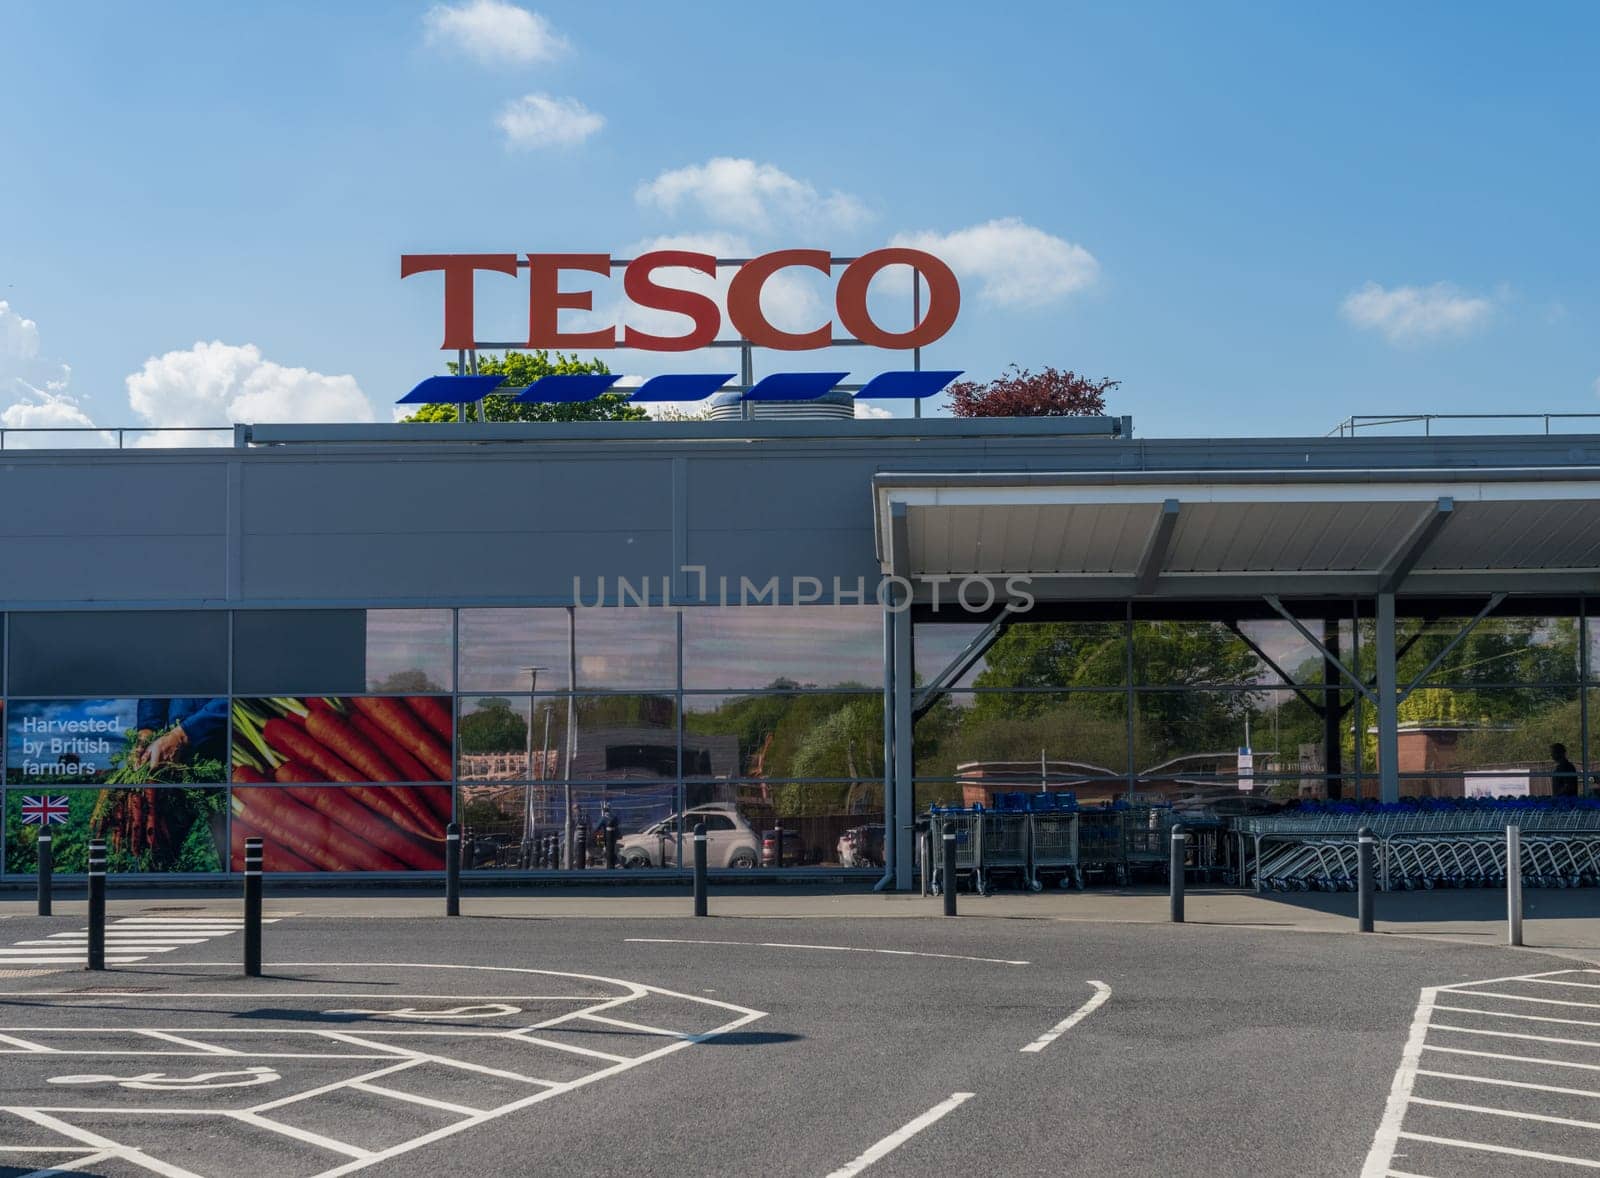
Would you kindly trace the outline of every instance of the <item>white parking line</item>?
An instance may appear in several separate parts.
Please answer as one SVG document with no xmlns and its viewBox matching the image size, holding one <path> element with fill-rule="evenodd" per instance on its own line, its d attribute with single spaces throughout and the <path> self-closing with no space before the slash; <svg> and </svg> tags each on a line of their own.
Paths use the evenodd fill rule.
<svg viewBox="0 0 1600 1178">
<path fill-rule="evenodd" d="M 681 944 L 754 947 L 780 949 L 864 953 L 897 956 L 967 961 L 1015 966 L 1028 966 L 1030 961 L 891 949 L 799 943 L 752 942 L 726 940 L 667 938 L 625 938 L 623 943 L 662 944 Z"/>
<path fill-rule="evenodd" d="M 1500 1109 L 1488 1106 L 1448 1101 L 1412 1096 L 1411 1103 L 1514 1119 L 1528 1120 L 1591 1129 L 1600 1129 L 1600 1122 L 1567 1118 L 1542 1114 Z"/>
<path fill-rule="evenodd" d="M 1600 1099 L 1600 1091 L 1536 1084 L 1528 1082 L 1424 1069 L 1418 1069 L 1417 1075 L 1454 1081 L 1550 1092 L 1567 1095 L 1573 1095 Z"/>
<path fill-rule="evenodd" d="M 1403 1139 L 1488 1152 L 1503 1155 L 1514 1156 L 1571 1165 L 1593 1169 L 1600 1169 L 1600 1162 L 1592 1158 L 1583 1158 L 1460 1139 L 1411 1132 L 1407 1131 L 1400 1134 Z"/>
<path fill-rule="evenodd" d="M 475 976 L 482 972 L 561 979 L 594 987 L 599 992 L 559 995 L 559 1001 L 581 1003 L 579 1007 L 526 1026 L 488 1027 L 433 1032 L 412 1024 L 377 1029 L 363 1023 L 357 1034 L 337 1027 L 214 1027 L 129 1025 L 13 1028 L 46 1040 L 45 1044 L 13 1036 L 18 1052 L 78 1055 L 91 1052 L 63 1051 L 49 1044 L 52 1036 L 93 1047 L 95 1035 L 128 1032 L 195 1045 L 197 1051 L 133 1053 L 111 1050 L 92 1054 L 207 1057 L 215 1067 L 220 1053 L 255 1056 L 253 1051 L 219 1047 L 208 1053 L 210 1035 L 278 1036 L 291 1043 L 345 1043 L 359 1050 L 342 1054 L 309 1054 L 309 1059 L 371 1060 L 341 1080 L 240 1110 L 135 1106 L 49 1107 L 3 1105 L 0 1113 L 16 1113 L 43 1125 L 68 1124 L 63 1118 L 160 1114 L 173 1118 L 222 1116 L 345 1155 L 345 1159 L 322 1171 L 320 1178 L 331 1178 L 377 1165 L 421 1147 L 544 1102 L 729 1033 L 765 1016 L 764 1012 L 721 1001 L 608 977 L 511 967 L 382 962 L 338 962 L 342 969 L 443 970 Z M 568 1081 L 548 1080 L 451 1057 L 453 1044 L 494 1040 L 573 1049 L 531 1033 L 541 1028 L 581 1026 L 583 1020 L 670 1036 L 670 1041 L 655 1044 L 633 1057 L 576 1048 L 574 1054 L 592 1058 L 595 1069 Z M 396 1116 L 409 1126 L 417 1121 L 401 1112 L 402 1104 L 431 1107 L 456 1119 L 451 1123 L 383 1148 L 363 1148 L 271 1117 L 273 1108 L 298 1108 L 300 1101 L 352 1088 L 371 1097 L 396 1100 Z M 529 1094 L 487 1110 L 440 1097 L 455 1095 L 446 1089 L 436 1096 L 390 1088 L 381 1078 L 420 1066 L 432 1065 L 520 1081 Z M 692 1033 L 601 1015 L 645 998 L 671 1000 L 717 1011 L 722 1023 L 710 1030 Z M 89 1155 L 120 1159 L 172 1178 L 192 1178 L 187 1171 L 147 1155 L 135 1147 L 80 1131 L 51 1161 L 56 1166 L 80 1164 Z M 73 1007 L 94 992 L 122 1000 L 129 1009 L 142 1008 L 159 1018 L 168 1001 L 198 998 L 194 992 L 147 993 L 109 990 L 53 992 L 74 999 Z M 450 1038 L 430 1040 L 427 1048 L 371 1041 L 387 1035 L 405 1036 L 444 1035 Z M 351 993 L 310 991 L 302 996 L 346 1004 Z M 333 965 L 329 963 L 284 962 L 277 965 L 289 969 Z M 512 995 L 520 1012 L 534 1000 L 529 995 Z M 195 968 L 234 969 L 232 963 L 196 963 Z M 444 1001 L 457 1005 L 468 998 L 451 993 Z M 214 997 L 248 998 L 238 993 L 219 992 Z M 28 999 L 44 998 L 45 992 L 27 991 Z M 264 1053 L 277 1059 L 300 1053 Z M 438 994 L 412 996 L 441 1001 Z M 360 1049 L 382 1051 L 378 1057 L 363 1053 Z M 654 1020 L 670 1026 L 675 1019 Z"/>
<path fill-rule="evenodd" d="M 1549 1036 L 1464 1027 L 1447 1024 L 1433 1023 L 1431 1029 L 1436 1030 L 1492 1037 L 1588 1047 L 1600 1049 L 1600 1041 Z"/>
<path fill-rule="evenodd" d="M 1109 999 L 1112 992 L 1111 987 L 1100 981 L 1090 979 L 1087 984 L 1095 988 L 1095 993 L 1069 1016 L 1052 1027 L 1033 1041 L 1020 1049 L 1021 1053 L 1041 1053 L 1048 1045 L 1085 1018 Z"/>
<path fill-rule="evenodd" d="M 955 1092 L 948 1098 L 878 1142 L 843 1166 L 829 1173 L 826 1178 L 852 1178 L 903 1144 L 918 1133 L 932 1125 L 975 1095 L 969 1092 Z"/>
<path fill-rule="evenodd" d="M 1594 1071 L 1600 1071 L 1600 1064 L 1594 1064 L 1502 1053 L 1429 1045 L 1424 1046 L 1423 1050 L 1433 1052 L 1501 1060 L 1513 1062 Z"/>
<path fill-rule="evenodd" d="M 1547 1027 L 1600 1027 L 1593 1019 L 1516 1012 L 1515 1008 L 1495 1009 L 1496 1001 L 1594 1009 L 1598 1004 L 1473 988 L 1511 983 L 1590 986 L 1588 982 L 1571 982 L 1573 975 L 1593 976 L 1595 971 L 1572 969 L 1423 988 L 1385 1109 L 1361 1174 L 1363 1178 L 1379 1178 L 1399 1172 L 1391 1168 L 1403 1140 L 1600 1170 L 1600 1160 L 1557 1152 L 1567 1143 L 1542 1126 L 1600 1131 L 1600 1120 L 1568 1117 L 1540 1110 L 1531 1096 L 1523 1095 L 1515 1108 L 1479 1102 L 1511 1097 L 1513 1092 L 1600 1099 L 1600 1091 L 1588 1088 L 1538 1083 L 1516 1077 L 1528 1075 L 1528 1068 L 1600 1073 L 1599 1039 L 1534 1033 Z M 1406 1130 L 1404 1121 L 1411 1106 L 1446 1110 L 1467 1117 L 1520 1123 L 1517 1147 L 1467 1139 Z M 1539 1056 L 1448 1045 L 1428 1037 L 1436 1032 L 1442 1037 L 1470 1036 L 1513 1041 L 1504 1045 L 1537 1044 L 1549 1054 Z M 1478 1087 L 1471 1101 L 1442 1099 L 1437 1093 L 1437 1084 L 1470 1084 Z M 1484 1074 L 1474 1075 L 1445 1070 L 1448 1055 L 1479 1060 Z M 1470 1026 L 1433 1020 L 1444 1012 L 1474 1015 L 1486 1025 Z M 1433 1081 L 1426 1096 L 1415 1091 L 1419 1077 Z M 1460 1006 L 1452 1003 L 1466 997 L 1483 1001 L 1483 1006 Z M 1501 1030 L 1493 1025 L 1494 1020 L 1518 1029 Z M 1547 1142 L 1556 1149 L 1534 1148 Z"/>
</svg>

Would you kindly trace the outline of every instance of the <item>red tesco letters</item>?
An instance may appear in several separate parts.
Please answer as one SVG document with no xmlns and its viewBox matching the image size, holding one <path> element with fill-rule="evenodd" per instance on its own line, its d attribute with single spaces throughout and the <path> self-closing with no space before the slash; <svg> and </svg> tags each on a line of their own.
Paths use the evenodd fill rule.
<svg viewBox="0 0 1600 1178">
<path fill-rule="evenodd" d="M 691 351 L 712 343 L 721 328 L 721 310 L 707 294 L 667 285 L 656 278 L 659 271 L 682 268 L 715 277 L 718 263 L 714 256 L 680 249 L 645 252 L 627 263 L 623 270 L 623 293 L 637 306 L 674 313 L 688 320 L 688 329 L 679 335 L 658 335 L 625 325 L 619 342 L 615 326 L 586 331 L 560 331 L 559 312 L 564 309 L 592 310 L 592 292 L 561 290 L 561 272 L 570 270 L 609 275 L 614 266 L 608 254 L 528 254 L 524 263 L 515 253 L 402 255 L 401 277 L 432 271 L 444 272 L 444 350 L 474 349 L 474 279 L 479 271 L 513 275 L 524 266 L 528 272 L 529 304 L 528 348 L 601 350 L 619 346 L 650 351 Z M 846 265 L 836 285 L 835 308 L 840 323 L 852 337 L 874 347 L 906 350 L 926 346 L 948 333 L 961 306 L 959 284 L 951 268 L 926 251 L 890 247 L 865 254 Z M 788 332 L 772 325 L 761 308 L 761 290 L 773 275 L 792 266 L 832 273 L 830 255 L 824 250 L 795 249 L 770 252 L 742 263 L 730 282 L 727 299 L 728 319 L 742 337 L 761 347 L 790 351 L 827 348 L 833 340 L 831 321 L 804 332 Z M 877 326 L 867 306 L 867 294 L 873 277 L 891 265 L 906 265 L 919 272 L 927 289 L 927 310 L 909 331 L 892 332 Z"/>
</svg>

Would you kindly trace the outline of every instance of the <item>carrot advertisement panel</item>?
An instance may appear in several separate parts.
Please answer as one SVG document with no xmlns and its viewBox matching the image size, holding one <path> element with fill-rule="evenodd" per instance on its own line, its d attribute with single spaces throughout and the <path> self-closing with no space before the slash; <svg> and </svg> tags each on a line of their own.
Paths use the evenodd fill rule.
<svg viewBox="0 0 1600 1178">
<path fill-rule="evenodd" d="M 359 697 L 284 697 L 237 699 L 233 702 L 232 780 L 237 784 L 342 784 L 452 781 L 453 717 L 448 696 L 363 696 Z"/>
</svg>

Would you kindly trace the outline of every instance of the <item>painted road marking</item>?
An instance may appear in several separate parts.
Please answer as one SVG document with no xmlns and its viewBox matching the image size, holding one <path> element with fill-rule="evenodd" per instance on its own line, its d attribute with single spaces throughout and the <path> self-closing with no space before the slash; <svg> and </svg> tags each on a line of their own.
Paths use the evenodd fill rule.
<svg viewBox="0 0 1600 1178">
<path fill-rule="evenodd" d="M 1032 1042 L 1020 1049 L 1021 1053 L 1040 1053 L 1051 1043 L 1080 1022 L 1109 999 L 1112 992 L 1111 987 L 1101 981 L 1090 980 L 1086 983 L 1095 988 L 1095 993 L 1084 1003 L 1065 1019 L 1056 1024 Z"/>
<path fill-rule="evenodd" d="M 209 1072 L 186 1076 L 175 1076 L 160 1072 L 154 1072 L 125 1077 L 107 1074 L 75 1074 L 47 1078 L 47 1083 L 59 1085 L 97 1085 L 111 1083 L 127 1089 L 153 1091 L 188 1091 L 257 1086 L 282 1080 L 282 1075 L 265 1066 L 252 1066 L 236 1071 Z"/>
<path fill-rule="evenodd" d="M 1595 1169 L 1600 1169 L 1600 1161 L 1590 1158 L 1582 1158 L 1559 1154 L 1528 1150 L 1475 1141 L 1409 1132 L 1404 1132 L 1400 1135 L 1404 1139 L 1494 1153 Z"/>
<path fill-rule="evenodd" d="M 752 942 L 725 940 L 662 938 L 625 938 L 623 943 L 662 944 L 682 944 L 755 947 L 779 949 L 866 953 L 896 956 L 958 960 L 1015 966 L 1028 966 L 1030 961 L 991 958 L 961 955 L 876 948 L 796 943 Z"/>
<path fill-rule="evenodd" d="M 105 932 L 107 964 L 132 964 L 153 955 L 231 935 L 242 930 L 244 921 L 230 918 L 150 917 L 125 917 L 108 923 Z M 56 933 L 44 939 L 20 940 L 9 948 L 0 948 L 0 967 L 29 965 L 70 967 L 83 962 L 87 950 L 88 928 Z M 263 924 L 274 923 L 281 918 L 264 918 Z"/>
<path fill-rule="evenodd" d="M 1600 1121 L 1555 1115 L 1527 1107 L 1530 1093 L 1546 1093 L 1553 1097 L 1600 1098 L 1600 1091 L 1567 1085 L 1539 1083 L 1513 1076 L 1540 1075 L 1539 1069 L 1600 1073 L 1600 1063 L 1593 1062 L 1600 1040 L 1534 1033 L 1530 1023 L 1571 1027 L 1600 1026 L 1594 1019 L 1527 1013 L 1511 1004 L 1526 1003 L 1569 1008 L 1595 1008 L 1597 1004 L 1513 993 L 1507 985 L 1596 987 L 1600 969 L 1568 969 L 1423 988 L 1383 1114 L 1362 1171 L 1362 1178 L 1373 1178 L 1405 1172 L 1396 1168 L 1406 1142 L 1600 1170 L 1600 1162 L 1590 1157 L 1574 1157 L 1548 1136 L 1560 1129 L 1600 1130 Z M 1517 1125 L 1517 1144 L 1479 1141 L 1474 1134 L 1459 1137 L 1406 1129 L 1406 1119 L 1412 1108 L 1439 1109 L 1462 1115 L 1468 1126 L 1481 1119 L 1488 1135 L 1489 1125 Z M 1551 1054 L 1544 1056 L 1453 1046 L 1438 1039 L 1462 1042 L 1461 1035 L 1544 1045 Z M 1429 1093 L 1449 1084 L 1473 1084 L 1484 1101 L 1522 1094 L 1520 1107 L 1447 1099 Z M 1485 1074 L 1472 1075 L 1446 1070 L 1444 1056 L 1481 1060 Z M 1473 1015 L 1482 1020 L 1504 1020 L 1500 1026 L 1468 1027 L 1456 1022 L 1434 1021 L 1446 1012 Z M 1498 1170 L 1463 1171 L 1459 1157 L 1450 1172 L 1495 1174 Z M 1419 1078 L 1435 1082 L 1423 1093 L 1417 1092 Z"/>
<path fill-rule="evenodd" d="M 843 1166 L 831 1172 L 826 1178 L 852 1178 L 957 1108 L 976 1094 L 969 1092 L 955 1092 L 948 1098 L 878 1142 Z"/>
<path fill-rule="evenodd" d="M 701 1044 L 766 1016 L 764 1011 L 615 978 L 508 967 L 376 962 L 326 963 L 283 962 L 283 969 L 327 971 L 330 987 L 347 971 L 452 970 L 457 977 L 484 973 L 565 983 L 568 993 L 543 997 L 518 994 L 493 995 L 501 1025 L 486 1025 L 485 996 L 459 993 L 384 996 L 427 1002 L 383 1012 L 390 1025 L 361 1024 L 359 1033 L 316 1022 L 330 1000 L 349 1000 L 348 991 L 299 991 L 302 1003 L 278 1006 L 288 993 L 266 989 L 210 993 L 217 1019 L 194 1013 L 195 992 L 19 991 L 0 997 L 25 999 L 29 1015 L 42 1021 L 5 1037 L 9 1094 L 0 1095 L 0 1122 L 13 1115 L 53 1130 L 66 1140 L 30 1154 L 28 1164 L 48 1173 L 119 1161 L 174 1178 L 196 1178 L 193 1173 L 160 1158 L 162 1134 L 200 1118 L 225 1119 L 279 1136 L 279 1146 L 263 1145 L 265 1173 L 281 1162 L 284 1147 L 325 1152 L 309 1166 L 322 1178 L 338 1178 Z M 35 1073 L 54 1056 L 77 1060 L 86 1055 L 117 1058 L 189 1056 L 192 1066 L 233 1071 L 118 1071 L 110 1059 L 69 1076 L 50 1077 L 86 1094 L 101 1092 L 92 1105 L 34 1104 L 42 1079 L 25 1080 L 24 1060 Z M 392 1103 L 393 1134 L 417 1132 L 417 1136 L 348 1141 L 330 1095 L 342 1093 Z M 563 1042 L 559 1037 L 598 1024 L 669 1037 L 637 1055 L 614 1054 Z M 63 1026 L 39 1000 L 53 995 L 64 1000 L 55 1010 L 79 1011 L 84 997 L 115 997 L 134 1014 L 121 1026 Z M 226 1023 L 234 1008 L 258 1015 L 265 1001 L 270 1025 L 201 1027 L 165 1016 L 180 1011 L 197 1022 Z M 560 1081 L 527 1073 L 554 1058 L 567 1060 Z M 436 1030 L 426 1018 L 449 1022 L 464 1015 L 481 1020 L 474 1027 Z M 241 1086 L 260 1083 L 281 1094 L 258 1102 Z M 149 1038 L 150 1052 L 122 1050 L 130 1034 Z M 487 1089 L 472 1075 L 514 1082 L 514 1091 Z M 616 1017 L 649 999 L 647 1022 Z M 94 1051 L 97 1037 L 117 1035 L 116 1050 Z M 417 1121 L 424 1107 L 449 1123 Z M 203 963 L 188 968 L 233 970 L 232 963 Z M 77 1095 L 56 1085 L 51 1101 Z M 322 1047 L 320 1051 L 275 1050 L 302 1044 Z M 266 1064 L 267 1060 L 307 1060 L 308 1065 Z M 95 1132 L 74 1124 L 91 1117 Z M 282 1096 L 287 1086 L 311 1085 Z M 107 1088 L 127 1093 L 114 1101 Z"/>
</svg>

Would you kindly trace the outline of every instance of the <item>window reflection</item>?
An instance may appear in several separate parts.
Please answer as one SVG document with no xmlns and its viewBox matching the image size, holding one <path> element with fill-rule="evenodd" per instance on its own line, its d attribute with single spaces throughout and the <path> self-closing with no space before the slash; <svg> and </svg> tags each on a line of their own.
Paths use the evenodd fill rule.
<svg viewBox="0 0 1600 1178">
<path fill-rule="evenodd" d="M 376 692 L 452 691 L 453 619 L 449 609 L 420 609 L 416 610 L 368 610 L 366 616 L 366 690 Z"/>
<path fill-rule="evenodd" d="M 766 778 L 883 778 L 883 715 L 881 694 L 800 692 L 783 694 L 685 695 L 685 778 L 723 777 Z"/>
<path fill-rule="evenodd" d="M 691 689 L 737 690 L 771 687 L 870 687 L 882 684 L 882 614 L 876 607 L 778 607 L 696 607 L 684 611 L 684 687 Z"/>
</svg>

